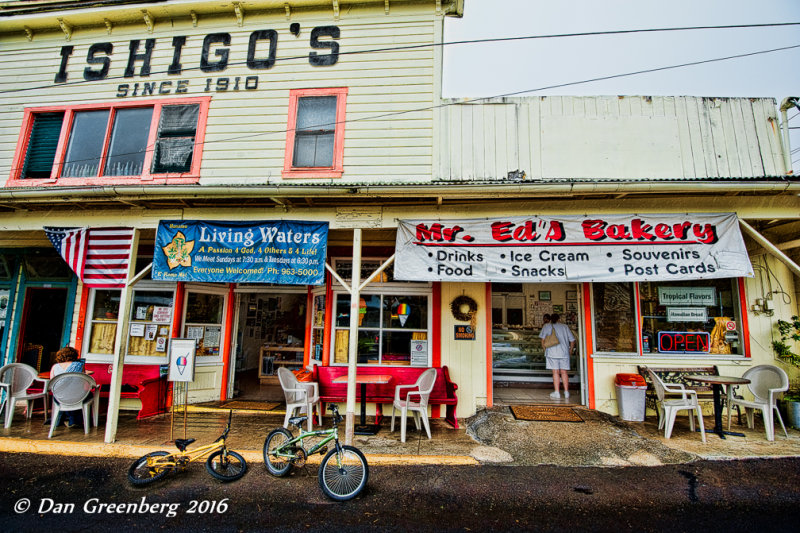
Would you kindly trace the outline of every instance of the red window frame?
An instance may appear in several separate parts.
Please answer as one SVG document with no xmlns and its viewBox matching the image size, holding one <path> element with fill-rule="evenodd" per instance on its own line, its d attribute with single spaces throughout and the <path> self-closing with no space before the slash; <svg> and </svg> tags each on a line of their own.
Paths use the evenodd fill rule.
<svg viewBox="0 0 800 533">
<path fill-rule="evenodd" d="M 343 150 L 345 126 L 346 97 L 348 93 L 348 88 L 344 87 L 336 88 L 300 89 L 290 90 L 288 110 L 288 116 L 284 166 L 282 174 L 283 178 L 340 178 L 343 173 Z M 336 111 L 336 121 L 334 135 L 333 161 L 331 167 L 293 167 L 293 162 L 298 103 L 299 98 L 310 96 L 336 96 L 337 100 Z"/>
<path fill-rule="evenodd" d="M 70 106 L 55 106 L 26 108 L 14 156 L 11 173 L 7 185 L 11 187 L 67 186 L 118 184 L 136 184 L 144 181 L 156 184 L 179 184 L 198 183 L 200 176 L 200 169 L 211 96 L 186 98 L 81 104 Z M 109 110 L 109 119 L 98 172 L 103 169 L 107 155 L 116 110 L 133 108 L 138 107 L 153 107 L 153 114 L 144 162 L 144 172 L 139 176 L 60 177 L 75 113 L 79 111 Z M 199 104 L 199 113 L 194 146 L 192 166 L 188 173 L 152 173 L 153 154 L 162 107 L 169 105 L 184 105 L 186 104 Z M 64 118 L 50 178 L 46 179 L 28 179 L 21 177 L 34 118 L 38 114 L 48 112 L 64 112 Z"/>
</svg>

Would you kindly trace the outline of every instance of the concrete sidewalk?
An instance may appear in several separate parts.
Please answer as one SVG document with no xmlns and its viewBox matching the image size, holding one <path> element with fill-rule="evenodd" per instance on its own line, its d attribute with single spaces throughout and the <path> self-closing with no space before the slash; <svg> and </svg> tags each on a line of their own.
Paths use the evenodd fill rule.
<svg viewBox="0 0 800 533">
<path fill-rule="evenodd" d="M 664 439 L 654 416 L 643 422 L 627 422 L 601 412 L 575 407 L 584 422 L 536 422 L 516 420 L 507 406 L 481 411 L 473 417 L 459 421 L 462 429 L 455 430 L 442 420 L 431 420 L 432 439 L 417 431 L 410 419 L 406 444 L 400 441 L 399 420 L 393 433 L 389 431 L 390 418 L 385 416 L 380 433 L 374 436 L 355 436 L 354 444 L 366 454 L 371 464 L 451 464 L 468 465 L 491 464 L 524 465 L 599 466 L 658 465 L 691 462 L 700 459 L 739 459 L 761 457 L 800 457 L 800 431 L 790 428 L 788 439 L 777 426 L 775 442 L 766 441 L 763 425 L 758 417 L 754 431 L 734 423 L 733 430 L 745 433 L 745 437 L 729 437 L 723 440 L 713 433 L 707 433 L 707 443 L 703 443 L 699 433 L 690 433 L 686 417 L 678 419 L 671 439 Z M 57 427 L 52 439 L 46 438 L 50 427 L 44 425 L 41 413 L 26 421 L 21 410 L 17 412 L 11 428 L 0 430 L 0 452 L 27 452 L 49 454 L 137 457 L 156 450 L 173 450 L 173 438 L 195 438 L 198 445 L 210 443 L 219 436 L 227 421 L 228 411 L 214 405 L 205 407 L 191 406 L 186 415 L 185 434 L 183 413 L 168 414 L 137 421 L 133 412 L 121 412 L 116 443 L 104 444 L 104 418 L 101 414 L 100 428 L 91 428 L 87 436 L 82 429 Z M 231 432 L 228 439 L 229 447 L 243 454 L 249 462 L 262 462 L 263 442 L 269 431 L 283 423 L 283 411 L 279 408 L 273 411 L 234 410 Z M 706 429 L 713 427 L 713 418 L 705 417 Z"/>
</svg>

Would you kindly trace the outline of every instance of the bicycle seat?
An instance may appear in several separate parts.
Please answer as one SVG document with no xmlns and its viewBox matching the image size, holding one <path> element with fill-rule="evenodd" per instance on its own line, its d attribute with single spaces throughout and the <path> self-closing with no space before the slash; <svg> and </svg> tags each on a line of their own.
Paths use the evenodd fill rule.
<svg viewBox="0 0 800 533">
<path fill-rule="evenodd" d="M 196 439 L 192 438 L 190 439 L 176 439 L 175 442 L 176 447 L 181 451 L 185 451 L 186 447 L 194 442 L 195 442 Z"/>
<path fill-rule="evenodd" d="M 293 417 L 289 418 L 288 423 L 296 426 L 301 429 L 302 429 L 302 424 L 306 421 L 308 417 L 306 416 L 296 416 L 298 417 Z"/>
</svg>

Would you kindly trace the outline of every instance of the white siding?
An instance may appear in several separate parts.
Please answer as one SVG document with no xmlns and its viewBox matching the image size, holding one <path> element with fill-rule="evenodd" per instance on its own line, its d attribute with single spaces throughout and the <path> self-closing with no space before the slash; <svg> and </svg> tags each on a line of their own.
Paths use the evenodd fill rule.
<svg viewBox="0 0 800 533">
<path fill-rule="evenodd" d="M 434 180 L 504 180 L 511 171 L 524 170 L 528 180 L 597 179 L 626 180 L 654 180 L 776 177 L 784 173 L 776 127 L 776 107 L 773 99 L 670 97 L 555 97 L 499 99 L 470 103 L 451 100 L 437 114 L 443 132 L 437 143 L 439 165 Z"/>
</svg>

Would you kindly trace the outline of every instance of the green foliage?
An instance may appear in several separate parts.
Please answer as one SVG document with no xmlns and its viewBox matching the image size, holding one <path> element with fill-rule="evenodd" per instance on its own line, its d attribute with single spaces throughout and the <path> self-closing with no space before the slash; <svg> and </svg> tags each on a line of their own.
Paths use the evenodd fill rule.
<svg viewBox="0 0 800 533">
<path fill-rule="evenodd" d="M 800 367 L 800 355 L 793 352 L 788 342 L 791 341 L 800 341 L 800 317 L 796 316 L 791 316 L 791 322 L 778 319 L 777 324 L 780 340 L 773 341 L 772 346 L 777 357 L 783 361 L 797 367 Z"/>
</svg>

